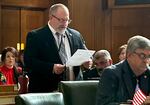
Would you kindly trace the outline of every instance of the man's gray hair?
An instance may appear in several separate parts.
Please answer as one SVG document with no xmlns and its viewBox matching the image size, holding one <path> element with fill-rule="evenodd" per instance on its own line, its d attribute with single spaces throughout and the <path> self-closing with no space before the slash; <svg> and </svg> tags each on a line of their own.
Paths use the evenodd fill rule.
<svg viewBox="0 0 150 105">
<path fill-rule="evenodd" d="M 64 4 L 58 3 L 59 4 L 55 4 L 50 7 L 49 12 L 49 16 L 52 15 L 53 15 L 57 12 L 58 8 L 63 8 L 69 11 L 68 9 Z"/>
<path fill-rule="evenodd" d="M 111 57 L 110 53 L 106 50 L 101 50 L 97 51 L 94 55 L 94 58 L 93 59 L 95 60 L 100 58 L 103 57 L 106 59 L 111 59 Z"/>
<path fill-rule="evenodd" d="M 148 38 L 138 35 L 132 37 L 128 40 L 127 47 L 127 53 L 130 52 L 131 53 L 135 52 L 136 49 L 141 49 L 150 50 L 150 40 Z"/>
</svg>

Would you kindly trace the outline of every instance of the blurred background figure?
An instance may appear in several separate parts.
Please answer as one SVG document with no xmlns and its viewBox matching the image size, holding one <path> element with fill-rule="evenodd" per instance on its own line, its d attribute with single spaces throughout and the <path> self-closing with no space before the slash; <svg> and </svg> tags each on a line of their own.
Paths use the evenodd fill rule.
<svg viewBox="0 0 150 105">
<path fill-rule="evenodd" d="M 101 76 L 103 69 L 111 65 L 112 65 L 113 62 L 110 54 L 107 50 L 101 50 L 97 51 L 94 55 L 93 60 L 93 65 L 94 67 L 90 70 L 86 70 L 86 68 L 83 72 L 83 76 L 84 80 L 99 80 Z"/>
<path fill-rule="evenodd" d="M 1 85 L 17 84 L 18 82 L 19 73 L 20 74 L 22 74 L 22 69 L 21 67 L 17 67 L 16 64 L 16 59 L 18 55 L 18 53 L 16 49 L 12 47 L 7 47 L 3 49 L 2 52 L 1 60 L 2 62 L 2 66 L 0 68 L 0 85 Z"/>
<path fill-rule="evenodd" d="M 19 52 L 18 59 L 17 63 L 20 68 L 21 66 L 24 70 L 24 50 L 20 50 Z"/>
<path fill-rule="evenodd" d="M 18 93 L 20 94 L 24 94 L 28 92 L 28 90 L 29 78 L 27 72 L 29 71 L 25 68 L 24 61 L 24 50 L 20 50 L 18 55 L 17 64 L 18 66 L 22 68 L 22 76 L 21 74 L 18 78 L 18 91 L 19 89 Z"/>
<path fill-rule="evenodd" d="M 121 46 L 120 45 L 118 53 L 119 59 L 119 61 L 121 61 L 125 59 L 126 59 L 126 52 L 127 44 L 125 44 Z"/>
<path fill-rule="evenodd" d="M 0 56 L 0 67 L 2 63 L 1 58 L 1 53 Z"/>
</svg>

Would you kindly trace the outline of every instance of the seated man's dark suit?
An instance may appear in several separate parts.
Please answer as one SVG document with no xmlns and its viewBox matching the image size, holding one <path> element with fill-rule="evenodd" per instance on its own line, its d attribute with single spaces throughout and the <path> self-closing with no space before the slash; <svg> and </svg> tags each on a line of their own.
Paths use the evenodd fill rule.
<svg viewBox="0 0 150 105">
<path fill-rule="evenodd" d="M 124 61 L 119 63 L 115 65 L 113 65 L 105 69 L 103 73 L 99 82 L 98 88 L 96 101 L 96 105 L 119 105 L 121 103 L 125 102 L 125 104 L 128 100 L 132 100 L 134 95 L 137 81 L 138 78 L 139 82 L 139 86 L 141 90 L 146 94 L 144 95 L 149 95 L 150 91 L 150 71 L 148 70 L 144 73 L 138 77 L 135 76 L 130 67 L 127 61 L 127 60 Z"/>
<path fill-rule="evenodd" d="M 29 70 L 29 92 L 49 92 L 57 90 L 58 84 L 62 79 L 62 76 L 63 74 L 58 75 L 54 73 L 53 72 L 53 68 L 54 64 L 62 64 L 62 61 L 61 61 L 55 39 L 51 31 L 48 26 L 47 24 L 46 26 L 39 29 L 34 30 L 28 33 L 26 42 L 26 46 L 24 54 L 24 59 L 26 68 Z M 78 31 L 68 28 L 67 28 L 66 32 L 65 32 L 69 41 L 71 51 L 71 55 L 73 55 L 77 49 L 84 49 L 85 47 L 82 37 Z M 79 67 L 74 67 L 74 69 L 75 77 L 79 77 L 79 71 L 80 71 Z"/>
<path fill-rule="evenodd" d="M 99 80 L 103 71 L 103 69 L 98 69 L 95 67 L 90 70 L 87 70 L 83 71 L 83 79 L 86 80 Z"/>
</svg>

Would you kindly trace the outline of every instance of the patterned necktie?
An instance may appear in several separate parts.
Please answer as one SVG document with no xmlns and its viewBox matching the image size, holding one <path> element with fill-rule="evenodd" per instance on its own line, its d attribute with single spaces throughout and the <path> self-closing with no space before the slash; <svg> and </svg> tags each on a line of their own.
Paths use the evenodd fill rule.
<svg viewBox="0 0 150 105">
<path fill-rule="evenodd" d="M 65 64 L 68 58 L 66 53 L 64 39 L 65 41 L 65 36 L 58 33 L 58 32 L 56 33 L 58 40 L 58 47 L 59 51 L 58 49 L 59 53 L 59 54 L 63 64 Z M 61 42 L 60 39 L 59 38 L 61 38 Z"/>
<path fill-rule="evenodd" d="M 59 54 L 63 64 L 65 64 L 68 59 L 65 48 L 65 45 L 64 41 L 66 37 L 65 36 L 58 33 L 56 33 L 58 40 L 58 50 L 59 48 L 58 52 L 59 50 Z M 63 78 L 63 80 L 74 80 L 74 73 L 72 69 L 71 71 L 69 67 L 66 67 L 64 71 Z M 60 39 L 61 37 L 61 41 Z"/>
</svg>

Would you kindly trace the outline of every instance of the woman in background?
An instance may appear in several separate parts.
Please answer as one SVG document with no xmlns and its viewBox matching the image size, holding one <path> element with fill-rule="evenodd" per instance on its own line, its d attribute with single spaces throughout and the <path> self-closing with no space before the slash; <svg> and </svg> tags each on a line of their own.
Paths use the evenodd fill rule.
<svg viewBox="0 0 150 105">
<path fill-rule="evenodd" d="M 7 47 L 3 49 L 2 52 L 1 60 L 2 62 L 2 66 L 0 68 L 0 85 L 1 85 L 17 84 L 18 82 L 18 78 L 19 74 L 23 73 L 22 72 L 22 68 L 18 67 L 16 67 L 16 59 L 18 55 L 18 53 L 16 49 L 12 47 Z"/>
<path fill-rule="evenodd" d="M 118 54 L 119 56 L 119 61 L 121 61 L 125 59 L 126 59 L 126 52 L 127 44 L 125 44 L 121 46 L 120 45 Z"/>
</svg>

